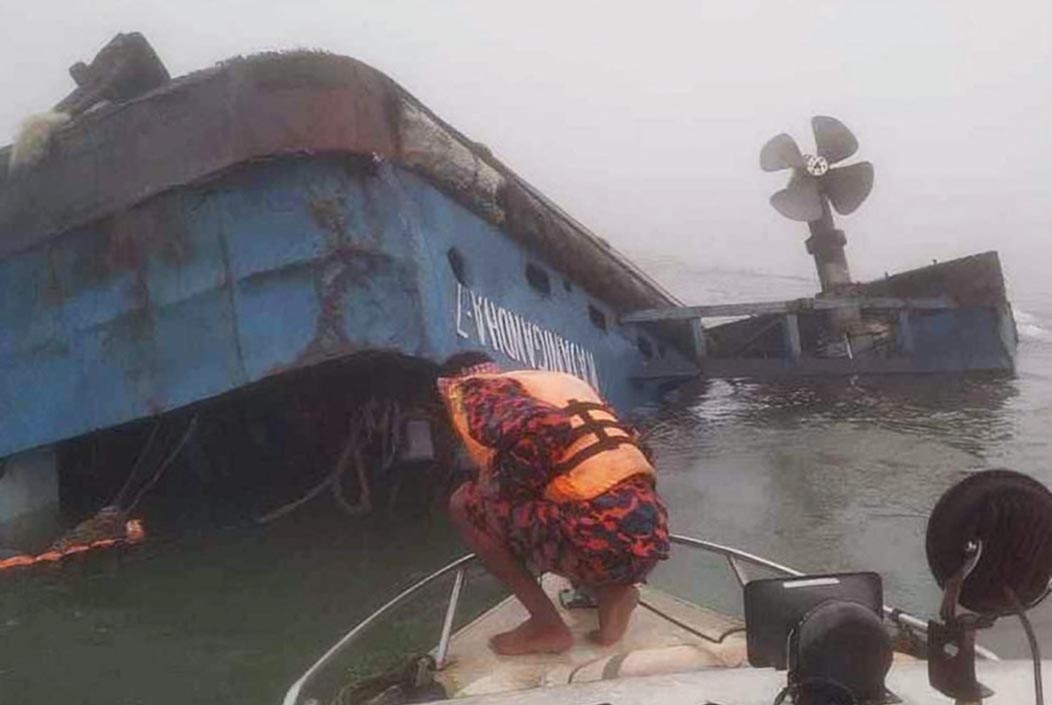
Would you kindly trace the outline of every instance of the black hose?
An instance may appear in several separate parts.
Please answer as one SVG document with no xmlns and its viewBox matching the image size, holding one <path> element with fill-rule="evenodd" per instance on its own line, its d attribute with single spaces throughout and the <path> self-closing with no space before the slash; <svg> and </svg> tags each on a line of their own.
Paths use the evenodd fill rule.
<svg viewBox="0 0 1052 705">
<path fill-rule="evenodd" d="M 734 627 L 727 630 L 715 638 L 711 637 L 683 622 L 659 610 L 645 601 L 641 599 L 638 604 L 647 609 L 680 628 L 708 642 L 715 644 L 721 644 L 728 636 L 746 631 L 746 627 Z"/>
</svg>

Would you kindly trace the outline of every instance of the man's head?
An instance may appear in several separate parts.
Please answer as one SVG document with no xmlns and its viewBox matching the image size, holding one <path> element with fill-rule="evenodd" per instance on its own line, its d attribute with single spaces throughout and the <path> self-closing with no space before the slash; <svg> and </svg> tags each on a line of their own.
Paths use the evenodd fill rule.
<svg viewBox="0 0 1052 705">
<path fill-rule="evenodd" d="M 484 352 L 471 350 L 456 353 L 445 360 L 439 368 L 439 378 L 453 378 L 481 372 L 498 372 L 499 368 L 490 356 Z"/>
</svg>

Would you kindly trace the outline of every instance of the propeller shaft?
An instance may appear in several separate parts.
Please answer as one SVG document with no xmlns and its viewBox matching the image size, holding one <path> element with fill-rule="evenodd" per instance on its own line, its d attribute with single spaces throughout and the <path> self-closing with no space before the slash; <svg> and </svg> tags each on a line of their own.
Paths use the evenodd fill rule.
<svg viewBox="0 0 1052 705">
<path fill-rule="evenodd" d="M 822 212 L 821 217 L 808 223 L 811 236 L 806 242 L 807 250 L 813 257 L 823 293 L 833 293 L 852 283 L 845 252 L 846 238 L 843 232 L 835 228 L 828 201 L 822 197 Z"/>
</svg>

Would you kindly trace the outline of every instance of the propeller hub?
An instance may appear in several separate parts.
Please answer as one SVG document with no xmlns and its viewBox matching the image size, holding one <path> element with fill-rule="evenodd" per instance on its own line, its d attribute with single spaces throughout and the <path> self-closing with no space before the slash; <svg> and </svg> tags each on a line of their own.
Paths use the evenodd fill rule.
<svg viewBox="0 0 1052 705">
<path fill-rule="evenodd" d="M 815 177 L 823 176 L 829 169 L 829 163 L 825 157 L 818 155 L 805 155 L 805 167 L 808 173 Z"/>
</svg>

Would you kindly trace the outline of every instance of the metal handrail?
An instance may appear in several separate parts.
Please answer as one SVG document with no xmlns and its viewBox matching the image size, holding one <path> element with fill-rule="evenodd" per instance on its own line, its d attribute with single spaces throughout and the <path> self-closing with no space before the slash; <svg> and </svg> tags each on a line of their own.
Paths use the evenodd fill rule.
<svg viewBox="0 0 1052 705">
<path fill-rule="evenodd" d="M 339 655 L 356 642 L 365 631 L 393 609 L 399 606 L 426 586 L 456 570 L 456 574 L 447 605 L 440 638 L 436 651 L 436 666 L 441 669 L 446 662 L 453 624 L 464 582 L 467 566 L 477 558 L 474 554 L 468 554 L 457 559 L 402 591 L 352 629 L 311 666 L 288 690 L 283 700 L 283 705 L 297 705 L 304 686 Z M 673 534 L 669 537 L 671 542 L 723 556 L 740 585 L 744 586 L 748 578 L 741 563 L 752 564 L 785 576 L 798 577 L 806 575 L 800 571 L 732 547 L 683 535 Z M 927 635 L 927 622 L 884 604 L 883 613 L 895 623 Z M 976 653 L 984 659 L 998 661 L 998 657 L 991 651 L 977 645 Z"/>
<path fill-rule="evenodd" d="M 791 577 L 802 577 L 805 573 L 746 552 L 731 547 L 687 536 L 672 534 L 669 539 L 675 544 L 688 546 L 724 556 L 728 561 L 733 572 L 741 585 L 744 585 L 744 572 L 735 562 L 742 561 L 766 568 L 774 572 Z M 887 605 L 883 605 L 883 612 L 894 623 L 910 628 L 927 635 L 928 626 L 926 621 Z M 984 659 L 995 661 L 1001 660 L 996 654 L 976 644 L 976 653 Z"/>
<path fill-rule="evenodd" d="M 466 566 L 460 566 L 455 575 L 448 602 L 438 645 L 436 649 L 435 664 L 436 669 L 440 670 L 444 668 L 446 664 L 456 611 L 459 604 L 460 595 L 466 576 Z"/>
<path fill-rule="evenodd" d="M 296 705 L 304 686 L 339 655 L 351 645 L 371 626 L 393 609 L 428 585 L 453 571 L 462 570 L 477 557 L 473 553 L 461 557 L 402 591 L 356 626 L 335 644 L 296 681 L 288 690 L 283 700 L 283 705 Z M 451 608 L 455 610 L 454 599 L 459 600 L 459 586 L 451 596 Z M 447 616 L 451 628 L 452 618 Z M 462 577 L 457 583 L 462 585 Z M 448 616 L 450 607 L 446 609 Z"/>
</svg>

